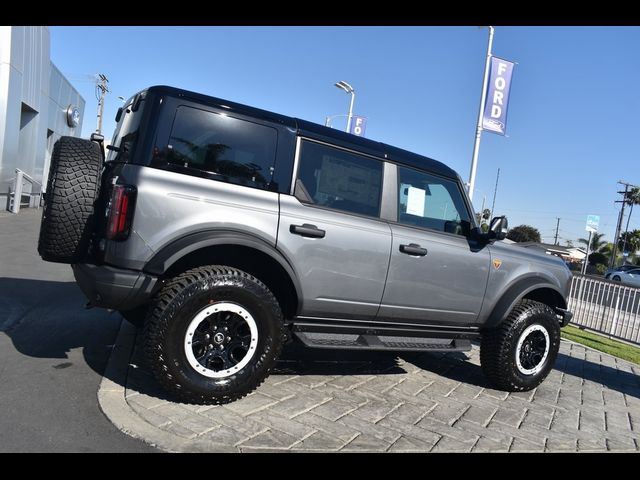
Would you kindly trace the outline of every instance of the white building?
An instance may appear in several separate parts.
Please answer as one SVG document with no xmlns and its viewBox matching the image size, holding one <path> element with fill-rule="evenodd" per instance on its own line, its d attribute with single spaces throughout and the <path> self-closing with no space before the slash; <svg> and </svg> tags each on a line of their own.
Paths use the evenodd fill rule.
<svg viewBox="0 0 640 480">
<path fill-rule="evenodd" d="M 35 196 L 40 193 L 41 185 L 46 185 L 51 151 L 56 140 L 63 135 L 80 136 L 86 101 L 53 64 L 50 59 L 50 35 L 47 26 L 0 26 L 0 209 L 8 209 L 11 193 L 15 187 L 16 168 L 34 180 L 33 186 L 27 179 L 24 183 L 24 193 L 33 195 L 23 196 L 23 201 L 33 205 Z"/>
</svg>

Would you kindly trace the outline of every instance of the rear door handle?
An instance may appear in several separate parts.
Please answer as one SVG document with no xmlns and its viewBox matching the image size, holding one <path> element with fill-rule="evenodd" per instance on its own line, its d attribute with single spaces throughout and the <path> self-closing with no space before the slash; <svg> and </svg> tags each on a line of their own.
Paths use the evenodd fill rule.
<svg viewBox="0 0 640 480">
<path fill-rule="evenodd" d="M 314 225 L 306 223 L 302 225 L 290 225 L 290 232 L 294 234 L 300 235 L 305 237 L 316 238 L 324 238 L 326 231 L 318 228 Z"/>
<path fill-rule="evenodd" d="M 399 250 L 403 253 L 410 255 L 421 256 L 425 256 L 428 252 L 426 248 L 419 247 L 421 246 L 413 243 L 408 245 L 401 244 Z"/>
</svg>

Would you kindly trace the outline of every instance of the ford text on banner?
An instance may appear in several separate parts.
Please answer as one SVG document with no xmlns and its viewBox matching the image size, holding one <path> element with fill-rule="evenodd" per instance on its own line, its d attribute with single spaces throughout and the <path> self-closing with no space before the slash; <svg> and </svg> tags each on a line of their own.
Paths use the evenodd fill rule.
<svg viewBox="0 0 640 480">
<path fill-rule="evenodd" d="M 365 133 L 366 125 L 366 118 L 364 117 L 353 115 L 350 129 L 350 133 L 355 135 L 364 137 Z"/>
<path fill-rule="evenodd" d="M 514 63 L 492 56 L 491 61 L 490 74 L 485 106 L 483 114 L 483 130 L 490 131 L 499 134 L 504 135 L 506 130 L 506 124 L 509 93 Z"/>
</svg>

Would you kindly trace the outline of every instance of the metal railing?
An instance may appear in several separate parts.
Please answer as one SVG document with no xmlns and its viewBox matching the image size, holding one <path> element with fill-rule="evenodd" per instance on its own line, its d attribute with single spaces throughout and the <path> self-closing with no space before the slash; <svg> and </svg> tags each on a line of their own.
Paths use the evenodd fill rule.
<svg viewBox="0 0 640 480">
<path fill-rule="evenodd" d="M 571 323 L 589 329 L 614 337 L 635 343 L 640 343 L 640 289 L 616 282 L 583 275 L 575 275 L 572 281 L 568 309 L 574 313 Z"/>
<path fill-rule="evenodd" d="M 18 214 L 22 203 L 22 193 L 25 180 L 26 181 L 31 184 L 32 190 L 34 185 L 36 184 L 40 186 L 37 196 L 36 208 L 39 208 L 41 202 L 42 190 L 42 184 L 34 179 L 25 172 L 16 168 L 15 171 L 16 174 L 13 192 L 10 193 L 13 197 L 10 204 L 10 211 L 15 214 Z M 33 196 L 33 191 L 28 195 Z"/>
</svg>

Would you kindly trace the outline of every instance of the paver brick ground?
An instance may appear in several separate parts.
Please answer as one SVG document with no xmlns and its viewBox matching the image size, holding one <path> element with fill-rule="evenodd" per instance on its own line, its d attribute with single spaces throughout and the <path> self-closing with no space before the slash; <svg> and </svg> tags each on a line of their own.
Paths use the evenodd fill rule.
<svg viewBox="0 0 640 480">
<path fill-rule="evenodd" d="M 286 348 L 277 366 L 262 386 L 243 399 L 223 406 L 199 406 L 176 403 L 159 390 L 144 364 L 139 344 L 133 345 L 124 394 L 125 406 L 140 420 L 155 427 L 138 435 L 134 424 L 124 430 L 169 451 L 210 451 L 219 449 L 243 452 L 269 451 L 492 452 L 525 451 L 638 451 L 640 443 L 640 367 L 563 340 L 555 369 L 541 386 L 531 392 L 509 393 L 491 389 L 481 373 L 478 347 L 467 353 L 435 353 L 411 354 L 310 350 L 294 345 Z M 157 441 L 148 431 L 162 432 L 163 441 Z"/>
</svg>

